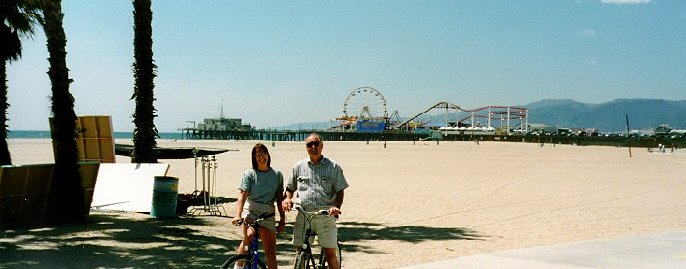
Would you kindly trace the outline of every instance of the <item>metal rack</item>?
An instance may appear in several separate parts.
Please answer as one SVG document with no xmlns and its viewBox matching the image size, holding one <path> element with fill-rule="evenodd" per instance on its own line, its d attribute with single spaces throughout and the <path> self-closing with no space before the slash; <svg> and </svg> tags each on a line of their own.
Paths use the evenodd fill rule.
<svg viewBox="0 0 686 269">
<path fill-rule="evenodd" d="M 192 215 L 207 213 L 205 214 L 222 216 L 222 212 L 227 215 L 223 206 L 218 203 L 218 199 L 214 195 L 216 191 L 216 171 L 218 167 L 217 159 L 215 155 L 198 156 L 197 157 L 194 150 L 195 172 L 195 189 L 193 195 L 202 199 L 202 205 L 194 205 L 189 211 Z M 198 180 L 202 179 L 202 190 L 198 190 Z M 200 171 L 199 170 L 197 166 L 200 166 Z M 200 173 L 200 177 L 198 177 L 199 171 Z"/>
</svg>

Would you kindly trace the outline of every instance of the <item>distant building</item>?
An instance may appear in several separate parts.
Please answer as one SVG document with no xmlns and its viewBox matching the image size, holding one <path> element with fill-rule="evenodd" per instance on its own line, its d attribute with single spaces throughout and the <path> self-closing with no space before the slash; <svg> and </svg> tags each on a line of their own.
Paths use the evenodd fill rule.
<svg viewBox="0 0 686 269">
<path fill-rule="evenodd" d="M 656 128 L 655 127 L 654 133 L 655 135 L 662 136 L 666 135 L 672 131 L 672 128 L 667 125 L 661 125 Z"/>
<path fill-rule="evenodd" d="M 245 125 L 242 124 L 242 119 L 238 118 L 225 118 L 222 117 L 218 118 L 205 118 L 202 123 L 198 124 L 197 130 L 212 131 L 220 131 L 241 130 L 250 130 L 253 128 L 249 124 Z"/>
<path fill-rule="evenodd" d="M 386 125 L 384 121 L 374 121 L 366 119 L 362 119 L 364 120 L 359 120 L 356 122 L 356 126 L 357 132 L 368 133 L 382 133 L 385 129 Z"/>
<path fill-rule="evenodd" d="M 571 129 L 567 128 L 561 128 L 554 126 L 549 126 L 542 124 L 529 124 L 529 127 L 530 133 L 534 134 L 555 135 L 560 135 L 565 136 L 569 134 Z"/>
<path fill-rule="evenodd" d="M 667 137 L 671 138 L 686 137 L 686 130 L 682 130 L 674 129 L 671 127 L 667 125 L 661 125 L 654 129 L 654 135 L 658 137 Z"/>
<path fill-rule="evenodd" d="M 598 136 L 599 134 L 599 132 L 597 128 L 571 128 L 570 130 L 572 134 L 579 136 Z"/>
</svg>

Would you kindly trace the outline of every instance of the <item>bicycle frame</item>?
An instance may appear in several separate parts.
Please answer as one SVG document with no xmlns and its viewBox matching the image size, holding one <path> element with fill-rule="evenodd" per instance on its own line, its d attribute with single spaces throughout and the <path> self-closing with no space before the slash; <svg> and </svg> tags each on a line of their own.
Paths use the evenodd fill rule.
<svg viewBox="0 0 686 269">
<path fill-rule="evenodd" d="M 327 268 L 326 263 L 327 261 L 322 248 L 319 255 L 318 263 L 315 263 L 315 258 L 312 252 L 312 245 L 311 240 L 313 241 L 316 234 L 312 231 L 311 226 L 311 221 L 318 215 L 328 215 L 328 211 L 310 212 L 304 211 L 301 207 L 297 206 L 295 207 L 299 212 L 299 214 L 303 214 L 307 226 L 300 251 L 297 255 L 301 259 L 305 259 L 298 262 L 296 259 L 296 268 L 305 268 L 306 264 L 310 264 L 306 268 Z M 338 244 L 337 248 L 338 254 L 338 262 L 340 266 L 342 264 L 340 252 L 340 247 Z M 305 256 L 301 257 L 303 255 L 303 251 Z"/>
<path fill-rule="evenodd" d="M 301 251 L 305 251 L 307 254 L 309 262 L 314 265 L 315 264 L 317 265 L 317 268 L 326 268 L 325 263 L 326 263 L 326 259 L 322 248 L 321 252 L 320 250 L 319 258 L 317 263 L 315 263 L 315 260 L 314 256 L 312 252 L 312 248 L 311 241 L 313 241 L 316 234 L 309 228 L 308 228 L 305 233 L 304 242 Z"/>
<path fill-rule="evenodd" d="M 247 253 L 251 255 L 253 259 L 252 265 L 250 269 L 258 269 L 259 254 L 258 250 L 259 230 L 259 224 L 258 226 L 256 221 L 255 224 L 257 225 L 248 225 L 248 228 L 252 228 L 256 231 L 255 232 L 254 236 L 249 246 Z"/>
<path fill-rule="evenodd" d="M 238 226 L 242 225 L 246 225 L 248 227 L 245 229 L 252 229 L 255 231 L 254 236 L 251 241 L 247 244 L 243 246 L 244 254 L 237 254 L 232 256 L 223 264 L 221 268 L 226 269 L 232 269 L 231 266 L 242 261 L 245 262 L 244 267 L 246 269 L 266 269 L 267 267 L 260 259 L 258 248 L 258 240 L 260 240 L 260 235 L 259 231 L 260 227 L 258 221 L 265 218 L 257 218 L 253 223 L 247 224 L 242 220 L 238 223 L 234 224 Z"/>
</svg>

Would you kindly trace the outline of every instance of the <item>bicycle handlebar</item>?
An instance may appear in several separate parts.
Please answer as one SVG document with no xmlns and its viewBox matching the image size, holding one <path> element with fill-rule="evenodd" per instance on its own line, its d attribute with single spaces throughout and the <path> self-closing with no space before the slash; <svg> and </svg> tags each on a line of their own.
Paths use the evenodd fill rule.
<svg viewBox="0 0 686 269">
<path fill-rule="evenodd" d="M 300 205 L 294 205 L 293 207 L 298 211 L 302 212 L 307 213 L 318 215 L 330 215 L 330 211 L 325 209 L 314 212 L 305 211 Z M 341 213 L 340 213 L 338 214 L 343 214 Z"/>
<path fill-rule="evenodd" d="M 241 219 L 237 221 L 234 225 L 235 226 L 241 226 L 243 225 L 254 226 L 258 225 L 258 221 L 263 219 L 256 219 L 249 223 L 245 221 L 245 218 L 241 218 Z"/>
<path fill-rule="evenodd" d="M 234 226 L 240 226 L 244 224 L 247 225 L 255 226 L 259 224 L 257 223 L 262 220 L 265 220 L 275 215 L 272 213 L 270 214 L 262 215 L 255 219 L 250 223 L 248 223 L 244 220 L 247 218 L 242 218 L 235 223 Z"/>
</svg>

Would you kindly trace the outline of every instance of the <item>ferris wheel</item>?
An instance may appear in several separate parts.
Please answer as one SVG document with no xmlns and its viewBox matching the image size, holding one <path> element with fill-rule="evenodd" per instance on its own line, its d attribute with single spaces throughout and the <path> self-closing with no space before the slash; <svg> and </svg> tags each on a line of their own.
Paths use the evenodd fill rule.
<svg viewBox="0 0 686 269">
<path fill-rule="evenodd" d="M 387 118 L 387 113 L 386 100 L 380 92 L 370 87 L 361 87 L 352 91 L 347 97 L 344 103 L 343 112 L 347 118 L 364 119 L 383 119 Z"/>
</svg>

